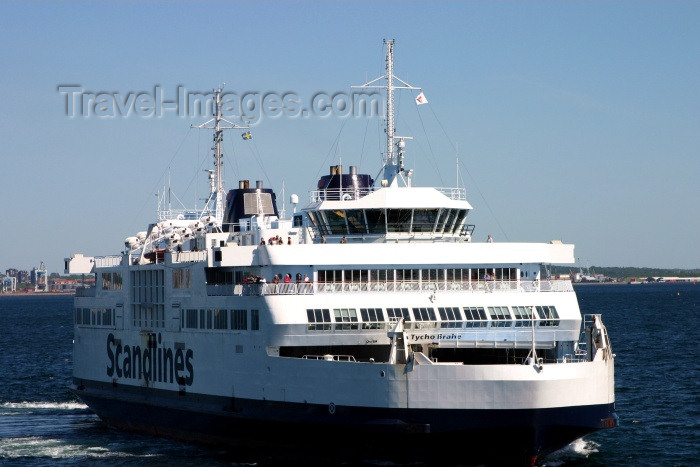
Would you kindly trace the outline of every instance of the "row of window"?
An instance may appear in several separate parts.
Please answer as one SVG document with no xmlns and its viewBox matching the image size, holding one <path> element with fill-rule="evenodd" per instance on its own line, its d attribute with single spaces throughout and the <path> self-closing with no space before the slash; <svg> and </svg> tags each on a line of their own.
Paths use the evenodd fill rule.
<svg viewBox="0 0 700 467">
<path fill-rule="evenodd" d="M 259 330 L 259 311 L 253 308 L 248 315 L 248 310 L 244 309 L 222 310 L 224 309 L 183 309 L 181 312 L 181 325 L 183 329 L 220 330 Z"/>
<path fill-rule="evenodd" d="M 103 272 L 101 275 L 101 286 L 103 290 L 122 290 L 122 277 L 121 272 Z"/>
<path fill-rule="evenodd" d="M 164 270 L 160 269 L 149 269 L 151 270 L 131 271 L 131 299 L 132 303 L 157 304 L 164 304 Z"/>
<path fill-rule="evenodd" d="M 516 280 L 518 276 L 518 268 L 434 268 L 430 269 L 368 269 L 318 270 L 318 282 L 362 282 L 429 281 L 454 281 L 475 282 L 487 280 L 506 281 Z M 164 299 L 164 270 L 159 270 L 131 271 L 131 281 L 132 300 L 136 302 L 149 302 L 162 303 Z M 242 283 L 247 273 L 242 270 L 226 270 L 219 268 L 205 268 L 206 283 L 212 285 L 230 285 Z M 123 286 L 121 272 L 102 272 L 101 277 L 102 290 L 121 290 Z M 191 288 L 191 269 L 174 269 L 172 273 L 172 285 L 174 289 Z M 520 270 L 520 278 L 529 277 L 529 272 Z"/>
<path fill-rule="evenodd" d="M 174 269 L 172 272 L 172 280 L 174 289 L 183 288 L 190 288 L 191 284 L 191 269 Z"/>
<path fill-rule="evenodd" d="M 157 299 L 163 283 L 164 270 L 151 270 L 147 271 L 132 271 L 132 298 L 145 299 L 148 293 L 147 288 L 150 289 Z M 101 284 L 102 290 L 122 290 L 123 284 L 121 272 L 103 272 L 101 275 Z M 191 284 L 191 270 L 187 269 L 175 269 L 172 274 L 173 288 L 190 288 Z"/>
<path fill-rule="evenodd" d="M 331 210 L 309 211 L 308 214 L 312 224 L 322 235 L 369 234 L 380 234 L 403 232 L 408 233 L 432 233 L 443 234 L 459 233 L 462 228 L 467 214 L 467 210 L 461 209 L 436 209 L 377 209 Z"/>
<path fill-rule="evenodd" d="M 431 269 L 364 269 L 326 270 L 322 269 L 318 271 L 318 282 L 346 283 L 355 282 L 383 282 L 406 281 L 469 281 L 476 282 L 486 280 L 511 281 L 517 279 L 518 268 L 451 268 L 447 269 L 441 268 Z"/>
<path fill-rule="evenodd" d="M 75 324 L 81 326 L 95 326 L 112 327 L 115 321 L 114 316 L 114 309 L 110 308 L 75 308 Z"/>
<path fill-rule="evenodd" d="M 154 329 L 157 328 L 165 328 L 165 308 L 163 304 L 131 304 L 132 319 L 133 327 L 141 327 Z"/>
<path fill-rule="evenodd" d="M 554 306 L 494 306 L 490 307 L 438 307 L 437 311 L 432 307 L 396 308 L 386 308 L 386 319 L 382 308 L 359 308 L 361 323 L 358 319 L 357 309 L 353 308 L 321 309 L 307 309 L 308 330 L 330 330 L 383 329 L 386 322 L 395 322 L 402 318 L 406 321 L 427 322 L 437 322 L 439 315 L 440 328 L 485 327 L 491 322 L 491 327 L 532 327 L 534 318 L 540 327 L 560 325 L 559 316 Z"/>
</svg>

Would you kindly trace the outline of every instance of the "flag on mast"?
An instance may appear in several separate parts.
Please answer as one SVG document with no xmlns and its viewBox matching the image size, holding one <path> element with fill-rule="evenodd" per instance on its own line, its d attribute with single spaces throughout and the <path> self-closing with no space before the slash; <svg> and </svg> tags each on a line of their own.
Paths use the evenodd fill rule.
<svg viewBox="0 0 700 467">
<path fill-rule="evenodd" d="M 416 98 L 415 100 L 417 105 L 427 104 L 429 102 L 422 91 Z"/>
</svg>

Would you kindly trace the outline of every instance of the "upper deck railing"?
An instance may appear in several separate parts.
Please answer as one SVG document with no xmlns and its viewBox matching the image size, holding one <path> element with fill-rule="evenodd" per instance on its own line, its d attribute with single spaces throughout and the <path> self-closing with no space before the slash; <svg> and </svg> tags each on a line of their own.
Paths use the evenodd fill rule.
<svg viewBox="0 0 700 467">
<path fill-rule="evenodd" d="M 486 282 L 442 281 L 407 281 L 385 282 L 349 282 L 345 283 L 335 282 L 264 283 L 227 285 L 207 285 L 207 291 L 208 295 L 237 295 L 252 296 L 275 295 L 299 295 L 353 293 L 392 293 L 423 292 L 471 292 L 492 293 L 501 292 L 518 293 L 541 292 L 573 292 L 573 286 L 569 280 L 541 280 L 539 281 L 490 281 Z"/>
<path fill-rule="evenodd" d="M 112 255 L 114 256 L 109 256 L 95 257 L 94 259 L 96 268 L 103 268 L 119 266 L 122 260 L 122 256 L 118 256 Z"/>
<path fill-rule="evenodd" d="M 350 187 L 346 188 L 339 188 L 316 190 L 310 192 L 310 199 L 312 203 L 324 201 L 349 201 L 359 199 L 373 192 L 374 188 L 361 188 Z M 466 201 L 466 189 L 460 188 L 453 188 L 435 187 L 433 188 L 452 200 Z"/>
</svg>

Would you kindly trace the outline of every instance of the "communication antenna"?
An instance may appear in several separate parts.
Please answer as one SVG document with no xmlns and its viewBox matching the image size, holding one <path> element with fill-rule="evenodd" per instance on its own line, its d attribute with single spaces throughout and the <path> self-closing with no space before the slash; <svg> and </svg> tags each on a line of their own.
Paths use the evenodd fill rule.
<svg viewBox="0 0 700 467">
<path fill-rule="evenodd" d="M 192 128 L 203 129 L 214 129 L 213 144 L 214 170 L 211 174 L 210 179 L 210 194 L 204 207 L 202 213 L 203 215 L 210 207 L 210 203 L 214 202 L 214 217 L 219 226 L 223 224 L 225 191 L 223 185 L 223 156 L 222 152 L 223 130 L 228 129 L 248 129 L 248 126 L 242 126 L 223 118 L 221 98 L 224 84 L 213 90 L 214 94 L 214 102 L 215 106 L 213 118 L 200 125 L 192 125 Z"/>
<path fill-rule="evenodd" d="M 386 47 L 386 74 L 359 86 L 352 86 L 353 88 L 370 89 L 385 89 L 387 97 L 386 108 L 386 127 L 385 131 L 387 136 L 385 157 L 383 163 L 384 179 L 386 182 L 387 186 L 396 186 L 398 176 L 403 170 L 403 145 L 400 147 L 399 158 L 395 157 L 394 150 L 394 140 L 398 140 L 402 144 L 404 140 L 413 138 L 405 137 L 395 136 L 394 109 L 394 89 L 400 89 L 419 90 L 422 88 L 413 86 L 394 75 L 393 68 L 393 51 L 395 39 L 384 39 L 384 43 Z M 375 83 L 385 79 L 387 85 L 376 85 Z M 400 85 L 395 85 L 394 80 L 398 81 Z"/>
</svg>

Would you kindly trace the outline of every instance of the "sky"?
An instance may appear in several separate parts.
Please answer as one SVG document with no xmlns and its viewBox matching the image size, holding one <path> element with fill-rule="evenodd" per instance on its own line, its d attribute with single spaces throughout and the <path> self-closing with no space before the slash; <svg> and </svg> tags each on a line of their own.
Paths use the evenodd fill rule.
<svg viewBox="0 0 700 467">
<path fill-rule="evenodd" d="M 476 226 L 474 240 L 545 242 L 556 239 L 575 244 L 578 265 L 700 268 L 700 40 L 700 2 L 195 2 L 174 2 L 1 2 L 0 9 L 0 190 L 2 196 L 0 270 L 37 268 L 42 260 L 49 271 L 63 273 L 63 259 L 71 254 L 110 255 L 122 251 L 124 238 L 144 229 L 155 219 L 158 192 L 168 186 L 186 206 L 201 206 L 208 190 L 205 170 L 212 167 L 210 131 L 189 128 L 207 120 L 190 108 L 172 103 L 180 91 L 187 96 L 223 85 L 225 90 L 260 106 L 260 96 L 296 96 L 299 108 L 310 108 L 314 96 L 350 96 L 352 88 L 384 74 L 384 39 L 395 38 L 394 74 L 422 91 L 430 103 L 416 107 L 417 90 L 396 91 L 397 134 L 415 138 L 407 143 L 406 167 L 415 170 L 414 185 L 465 187 L 473 208 L 467 220 Z M 253 140 L 243 141 L 240 130 L 229 130 L 224 135 L 225 184 L 232 189 L 240 179 L 259 180 L 276 191 L 290 213 L 289 194 L 299 194 L 301 208 L 331 164 L 357 165 L 359 173 L 378 174 L 384 144 L 380 117 L 345 115 L 341 108 L 275 116 L 274 101 L 267 112 L 246 111 Z M 154 102 L 165 102 L 157 113 Z"/>
</svg>

